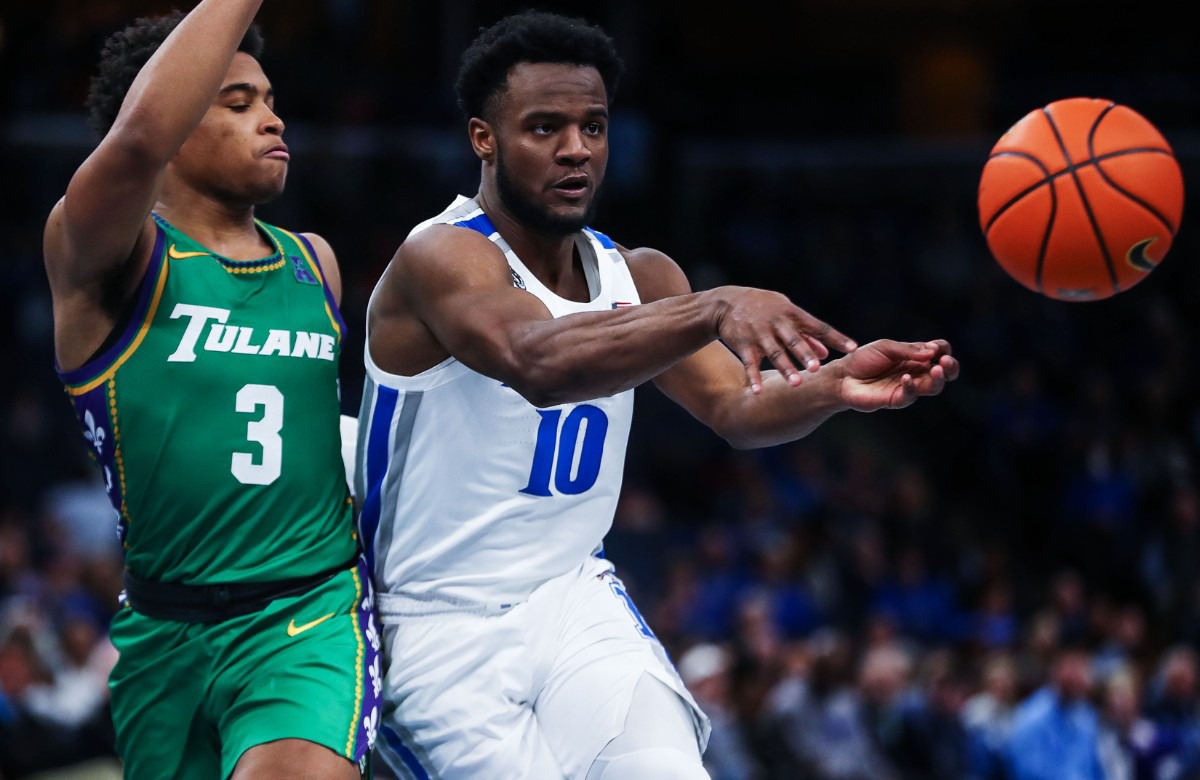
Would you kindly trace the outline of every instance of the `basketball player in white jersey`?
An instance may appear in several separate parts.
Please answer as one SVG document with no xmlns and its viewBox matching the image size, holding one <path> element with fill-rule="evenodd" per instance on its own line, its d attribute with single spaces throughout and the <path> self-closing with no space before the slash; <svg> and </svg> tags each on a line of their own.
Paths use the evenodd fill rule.
<svg viewBox="0 0 1200 780">
<path fill-rule="evenodd" d="M 596 27 L 557 15 L 528 12 L 507 18 L 481 33 L 463 56 L 457 87 L 473 150 L 483 163 L 480 190 L 413 230 L 382 277 L 369 303 L 366 370 L 356 472 L 362 539 L 373 566 L 388 662 L 383 688 L 387 705 L 377 744 L 400 777 L 474 780 L 569 778 L 584 780 L 706 778 L 700 761 L 709 726 L 600 550 L 618 499 L 635 386 L 649 380 L 737 447 L 768 446 L 802 437 L 838 411 L 898 408 L 940 391 L 959 371 L 947 343 L 854 342 L 773 292 L 728 286 L 694 294 L 676 262 L 654 249 L 625 249 L 586 225 L 608 160 L 608 105 L 622 66 L 608 37 Z M 822 365 L 831 348 L 847 354 Z"/>
</svg>

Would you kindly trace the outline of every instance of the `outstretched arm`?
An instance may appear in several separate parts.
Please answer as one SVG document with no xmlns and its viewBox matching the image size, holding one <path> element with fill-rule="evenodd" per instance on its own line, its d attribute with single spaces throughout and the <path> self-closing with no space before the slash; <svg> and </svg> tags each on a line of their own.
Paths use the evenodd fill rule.
<svg viewBox="0 0 1200 780">
<path fill-rule="evenodd" d="M 912 343 L 881 340 L 858 347 L 855 351 L 822 366 L 798 386 L 776 371 L 765 372 L 760 393 L 748 384 L 741 364 L 724 344 L 712 343 L 656 377 L 656 386 L 737 448 L 771 446 L 804 437 L 834 414 L 845 410 L 870 411 L 908 406 L 920 396 L 940 394 L 946 382 L 956 378 L 959 368 L 945 340 Z M 630 266 L 644 300 L 688 294 L 691 288 L 680 268 L 665 256 L 640 256 Z"/>
<path fill-rule="evenodd" d="M 408 375 L 432 366 L 450 354 L 474 370 L 507 383 L 535 405 L 546 406 L 613 395 L 652 378 L 720 337 L 742 345 L 748 357 L 749 384 L 757 381 L 759 363 L 765 354 L 795 384 L 803 381 L 795 364 L 816 366 L 829 348 L 853 349 L 853 342 L 775 293 L 747 288 L 725 287 L 706 292 L 674 296 L 647 305 L 554 318 L 537 298 L 513 287 L 509 268 L 500 250 L 479 233 L 451 226 L 433 226 L 411 237 L 400 249 L 372 305 L 371 334 L 372 357 L 385 369 Z"/>
<path fill-rule="evenodd" d="M 112 273 L 146 262 L 152 230 L 147 218 L 156 199 L 166 168 L 212 104 L 237 49 L 263 0 L 203 0 L 178 26 L 144 66 L 132 84 L 112 128 L 74 174 L 63 197 L 50 213 L 44 235 L 45 263 L 55 303 L 56 322 L 97 307 L 103 286 L 112 285 Z M 107 333 L 99 333 L 94 349 Z"/>
</svg>

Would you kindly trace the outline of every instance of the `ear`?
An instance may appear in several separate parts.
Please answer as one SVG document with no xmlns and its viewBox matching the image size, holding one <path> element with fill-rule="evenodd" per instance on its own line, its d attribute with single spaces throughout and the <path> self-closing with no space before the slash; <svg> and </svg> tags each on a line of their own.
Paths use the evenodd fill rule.
<svg viewBox="0 0 1200 780">
<path fill-rule="evenodd" d="M 468 127 L 468 135 L 473 149 L 477 157 L 485 162 L 489 162 L 494 158 L 496 149 L 496 141 L 493 128 L 486 120 L 476 117 L 469 120 Z"/>
</svg>

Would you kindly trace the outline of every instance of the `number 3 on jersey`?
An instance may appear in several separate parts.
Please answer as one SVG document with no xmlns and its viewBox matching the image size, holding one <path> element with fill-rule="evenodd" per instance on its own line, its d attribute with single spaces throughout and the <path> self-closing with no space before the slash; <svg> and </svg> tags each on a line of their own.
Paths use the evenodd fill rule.
<svg viewBox="0 0 1200 780">
<path fill-rule="evenodd" d="M 255 413 L 259 407 L 263 408 L 262 418 L 247 423 L 247 440 L 261 444 L 262 457 L 260 462 L 256 463 L 253 454 L 244 452 L 233 452 L 231 470 L 236 479 L 243 484 L 268 485 L 280 477 L 282 462 L 282 440 L 279 434 L 283 424 L 284 397 L 277 387 L 270 385 L 246 384 L 236 394 L 236 411 L 240 413 Z"/>
<path fill-rule="evenodd" d="M 599 474 L 609 419 L 602 410 L 592 405 L 581 404 L 570 411 L 559 427 L 562 410 L 537 410 L 541 418 L 538 429 L 529 482 L 520 492 L 536 496 L 552 496 L 551 481 L 555 490 L 562 495 L 579 495 L 594 486 Z"/>
</svg>

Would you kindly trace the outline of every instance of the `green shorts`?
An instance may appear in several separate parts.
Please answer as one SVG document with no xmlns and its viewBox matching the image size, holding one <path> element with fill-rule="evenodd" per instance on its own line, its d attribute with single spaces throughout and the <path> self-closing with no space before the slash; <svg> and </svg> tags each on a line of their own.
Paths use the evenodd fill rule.
<svg viewBox="0 0 1200 780">
<path fill-rule="evenodd" d="M 285 738 L 299 738 L 322 745 L 364 768 L 380 715 L 381 684 L 378 631 L 373 615 L 365 563 L 360 562 L 302 595 L 275 599 L 264 610 L 214 624 L 187 623 L 154 619 L 125 607 L 112 619 L 111 638 L 120 655 L 110 678 L 112 710 L 126 780 L 212 780 L 230 777 L 241 755 L 253 746 Z"/>
</svg>

